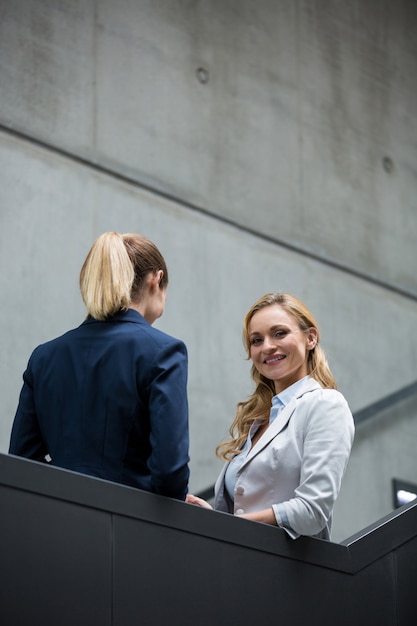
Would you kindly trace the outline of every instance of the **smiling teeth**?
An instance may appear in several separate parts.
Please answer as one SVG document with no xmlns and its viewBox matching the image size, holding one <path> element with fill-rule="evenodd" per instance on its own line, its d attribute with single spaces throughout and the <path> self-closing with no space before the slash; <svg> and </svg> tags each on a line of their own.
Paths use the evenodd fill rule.
<svg viewBox="0 0 417 626">
<path fill-rule="evenodd" d="M 268 363 L 267 364 L 282 360 L 285 357 L 283 356 L 279 356 L 271 359 L 267 359 L 266 358 L 265 363 Z"/>
</svg>

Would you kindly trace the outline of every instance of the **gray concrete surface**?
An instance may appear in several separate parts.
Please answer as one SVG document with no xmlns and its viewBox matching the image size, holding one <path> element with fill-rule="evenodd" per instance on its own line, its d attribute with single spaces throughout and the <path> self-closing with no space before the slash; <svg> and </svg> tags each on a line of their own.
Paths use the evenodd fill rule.
<svg viewBox="0 0 417 626">
<path fill-rule="evenodd" d="M 237 402 L 250 392 L 249 368 L 241 343 L 241 325 L 246 309 L 266 291 L 289 290 L 308 302 L 320 322 L 324 344 L 341 389 L 355 411 L 417 379 L 415 332 L 417 317 L 416 243 L 417 133 L 416 119 L 417 7 L 411 0 L 355 2 L 283 0 L 121 2 L 0 0 L 0 287 L 2 292 L 0 379 L 0 450 L 5 452 L 26 361 L 34 346 L 82 322 L 84 311 L 78 291 L 78 271 L 92 242 L 103 230 L 139 231 L 156 241 L 167 258 L 171 276 L 166 313 L 157 325 L 186 341 L 190 355 L 191 463 L 193 492 L 213 483 L 220 465 L 213 455 L 216 444 L 225 436 Z M 410 441 L 415 441 L 416 413 L 412 402 L 392 416 L 382 416 L 378 426 L 360 429 L 336 513 L 334 539 L 342 539 L 386 513 L 391 501 L 390 475 L 417 482 L 417 463 Z M 375 496 L 370 500 L 358 474 L 370 477 Z"/>
</svg>

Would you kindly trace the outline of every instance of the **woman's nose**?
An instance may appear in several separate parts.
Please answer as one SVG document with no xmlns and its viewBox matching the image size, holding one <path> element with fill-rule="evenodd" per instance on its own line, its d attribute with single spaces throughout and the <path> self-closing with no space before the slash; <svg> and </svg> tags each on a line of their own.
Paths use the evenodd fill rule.
<svg viewBox="0 0 417 626">
<path fill-rule="evenodd" d="M 272 338 L 267 336 L 264 339 L 263 344 L 263 348 L 268 351 L 272 349 L 275 349 L 275 344 Z"/>
</svg>

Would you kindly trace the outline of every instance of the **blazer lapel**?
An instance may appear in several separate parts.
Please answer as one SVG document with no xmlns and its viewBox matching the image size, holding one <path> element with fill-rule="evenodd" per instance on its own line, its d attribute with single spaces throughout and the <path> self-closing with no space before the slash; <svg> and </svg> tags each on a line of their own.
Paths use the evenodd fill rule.
<svg viewBox="0 0 417 626">
<path fill-rule="evenodd" d="M 277 436 L 283 429 L 286 425 L 295 409 L 297 398 L 294 397 L 290 402 L 280 413 L 252 448 L 248 454 L 245 461 L 242 465 L 242 468 L 255 456 L 264 448 L 269 444 L 271 440 Z"/>
<path fill-rule="evenodd" d="M 298 394 L 292 398 L 288 404 L 279 414 L 263 434 L 250 451 L 240 469 L 246 466 L 247 463 L 263 449 L 284 429 L 291 417 L 296 407 L 298 399 L 308 392 L 321 388 L 318 382 L 311 378 L 308 378 Z"/>
</svg>

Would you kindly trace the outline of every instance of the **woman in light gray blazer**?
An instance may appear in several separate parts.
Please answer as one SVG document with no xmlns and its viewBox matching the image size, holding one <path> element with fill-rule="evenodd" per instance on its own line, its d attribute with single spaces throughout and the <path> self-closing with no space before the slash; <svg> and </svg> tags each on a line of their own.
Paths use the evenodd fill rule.
<svg viewBox="0 0 417 626">
<path fill-rule="evenodd" d="M 294 539 L 302 535 L 330 538 L 332 512 L 347 464 L 354 436 L 353 417 L 345 399 L 336 389 L 336 384 L 319 341 L 319 330 L 313 315 L 303 303 L 291 294 L 266 294 L 252 306 L 244 320 L 243 337 L 248 356 L 252 361 L 252 376 L 256 386 L 249 399 L 238 404 L 235 417 L 230 429 L 230 439 L 218 446 L 217 453 L 226 463 L 215 485 L 215 509 L 237 515 L 248 519 L 281 527 Z M 200 506 L 211 508 L 204 500 L 189 494 L 186 501 Z"/>
</svg>

